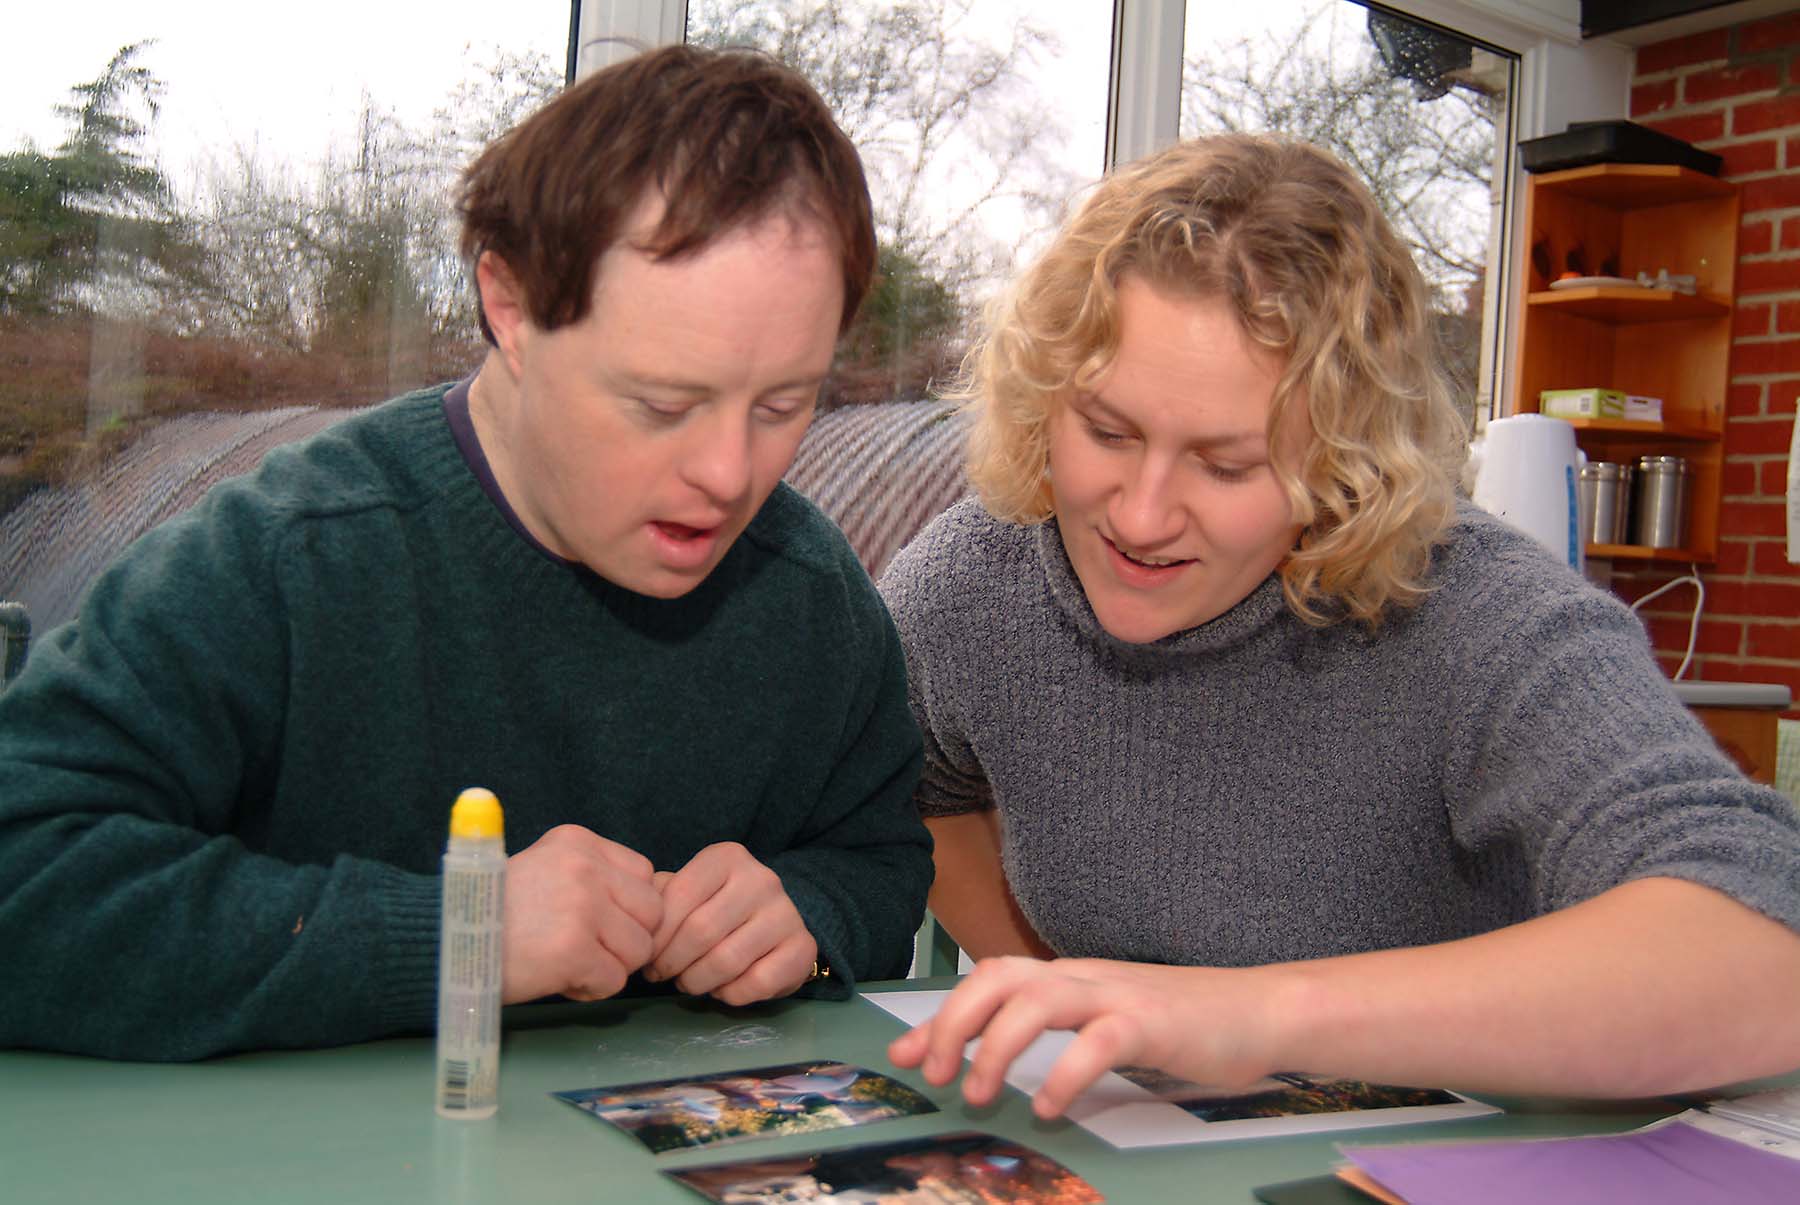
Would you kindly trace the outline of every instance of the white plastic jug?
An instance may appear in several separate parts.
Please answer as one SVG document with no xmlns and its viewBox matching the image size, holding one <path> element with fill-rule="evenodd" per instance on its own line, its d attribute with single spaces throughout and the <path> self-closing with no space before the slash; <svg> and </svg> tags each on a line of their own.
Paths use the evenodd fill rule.
<svg viewBox="0 0 1800 1205">
<path fill-rule="evenodd" d="M 1579 464 L 1583 458 L 1576 445 L 1574 429 L 1567 421 L 1535 414 L 1522 414 L 1489 422 L 1472 494 L 1475 504 L 1535 537 L 1560 559 L 1579 571 L 1584 566 L 1584 541 L 1579 525 Z"/>
</svg>

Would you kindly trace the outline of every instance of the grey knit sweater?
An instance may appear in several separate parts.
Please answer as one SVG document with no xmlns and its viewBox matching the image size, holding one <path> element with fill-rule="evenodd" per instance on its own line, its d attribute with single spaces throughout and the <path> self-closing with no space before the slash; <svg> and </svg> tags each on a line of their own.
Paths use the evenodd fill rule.
<svg viewBox="0 0 1800 1205">
<path fill-rule="evenodd" d="M 1310 629 L 1293 617 L 1273 576 L 1226 616 L 1148 645 L 1128 645 L 1105 634 L 1087 604 L 1053 521 L 1030 528 L 999 522 L 968 500 L 938 518 L 893 563 L 880 583 L 907 650 L 912 705 L 926 735 L 926 770 L 917 798 L 926 817 L 999 807 L 1006 874 L 1027 919 L 1059 953 L 1185 964 L 1248 965 L 1455 939 L 1568 906 L 1637 876 L 1672 875 L 1710 885 L 1800 930 L 1800 827 L 1785 797 L 1742 779 L 1670 691 L 1631 612 L 1501 523 L 1467 506 L 1434 563 L 1432 594 L 1371 637 L 1359 624 Z"/>
</svg>

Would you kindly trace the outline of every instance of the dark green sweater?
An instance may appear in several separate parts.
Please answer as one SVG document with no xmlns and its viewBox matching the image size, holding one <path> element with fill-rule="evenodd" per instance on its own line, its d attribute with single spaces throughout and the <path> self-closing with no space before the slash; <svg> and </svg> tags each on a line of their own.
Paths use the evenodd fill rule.
<svg viewBox="0 0 1800 1205">
<path fill-rule="evenodd" d="M 665 602 L 630 593 L 536 550 L 507 525 L 454 446 L 437 389 L 400 398 L 287 448 L 137 543 L 95 582 L 76 620 L 42 638 L 0 709 L 0 1043 L 145 1059 L 189 1058 L 231 1049 L 342 1043 L 431 1026 L 435 1016 L 438 872 L 451 800 L 466 785 L 491 787 L 505 806 L 509 850 L 520 850 L 556 824 L 580 823 L 674 871 L 708 843 L 737 840 L 778 872 L 824 954 L 845 979 L 904 974 L 930 879 L 929 841 L 911 805 L 921 745 L 906 703 L 902 655 L 886 612 L 841 534 L 799 495 L 781 486 L 710 577 L 687 597 Z"/>
</svg>

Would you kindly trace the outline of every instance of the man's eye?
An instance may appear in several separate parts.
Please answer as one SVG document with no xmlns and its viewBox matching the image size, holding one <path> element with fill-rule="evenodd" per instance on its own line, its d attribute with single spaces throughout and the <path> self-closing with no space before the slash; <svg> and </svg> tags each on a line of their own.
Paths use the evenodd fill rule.
<svg viewBox="0 0 1800 1205">
<path fill-rule="evenodd" d="M 679 419 L 685 415 L 690 407 L 688 404 L 655 400 L 640 397 L 632 399 L 638 407 L 652 417 L 660 420 L 671 421 Z"/>
<path fill-rule="evenodd" d="M 757 410 L 769 422 L 780 423 L 800 416 L 810 411 L 814 404 L 814 399 L 808 397 L 772 398 L 759 403 Z"/>
</svg>

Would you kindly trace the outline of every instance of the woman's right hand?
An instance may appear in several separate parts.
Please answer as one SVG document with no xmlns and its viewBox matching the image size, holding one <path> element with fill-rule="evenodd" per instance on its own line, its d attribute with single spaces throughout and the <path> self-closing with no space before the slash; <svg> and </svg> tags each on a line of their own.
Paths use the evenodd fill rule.
<svg viewBox="0 0 1800 1205">
<path fill-rule="evenodd" d="M 888 1056 L 900 1067 L 919 1067 L 928 1082 L 940 1086 L 954 1079 L 968 1041 L 981 1038 L 962 1086 L 967 1102 L 983 1106 L 998 1096 L 1008 1067 L 1039 1035 L 1052 1030 L 1076 1030 L 1076 1037 L 1058 1057 L 1032 1105 L 1039 1117 L 1054 1118 L 1109 1068 L 1133 1065 L 1154 1067 L 1214 1088 L 1240 1089 L 1275 1069 L 1259 1017 L 1260 974 L 1256 971 L 1163 966 L 1092 959 L 1039 960 L 1009 957 L 984 960 L 946 999 L 936 1016 L 891 1043 Z"/>
</svg>

